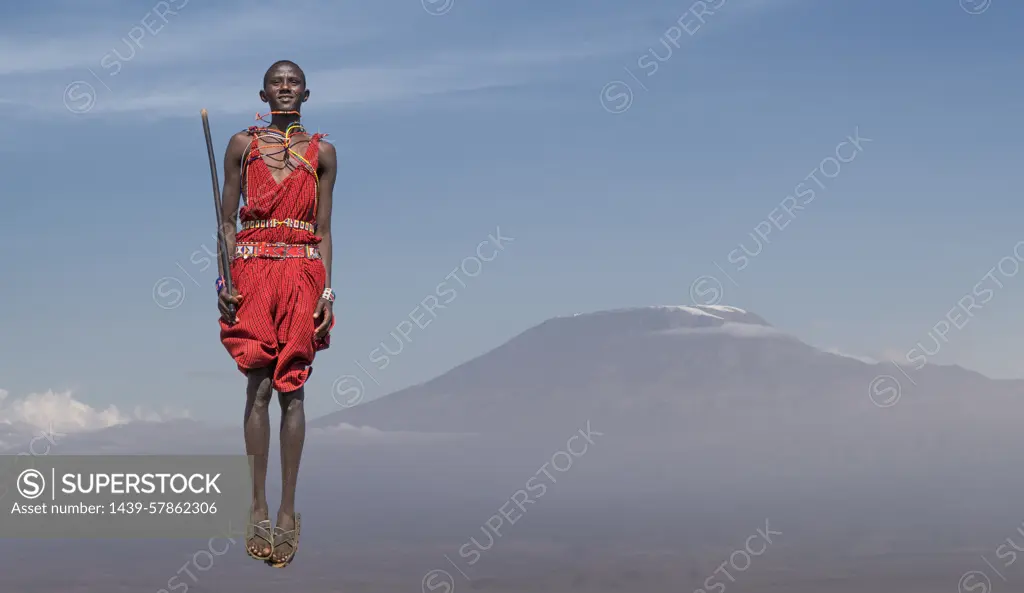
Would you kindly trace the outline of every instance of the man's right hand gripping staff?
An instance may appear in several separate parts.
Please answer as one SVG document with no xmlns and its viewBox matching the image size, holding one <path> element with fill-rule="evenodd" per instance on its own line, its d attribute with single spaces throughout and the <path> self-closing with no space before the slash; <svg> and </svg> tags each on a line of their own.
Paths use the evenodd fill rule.
<svg viewBox="0 0 1024 593">
<path fill-rule="evenodd" d="M 221 314 L 221 318 L 225 323 L 234 324 L 237 320 L 236 312 L 243 298 L 235 289 L 232 294 L 228 293 L 224 282 L 222 278 L 218 278 L 216 283 L 218 294 L 218 307 Z"/>
</svg>

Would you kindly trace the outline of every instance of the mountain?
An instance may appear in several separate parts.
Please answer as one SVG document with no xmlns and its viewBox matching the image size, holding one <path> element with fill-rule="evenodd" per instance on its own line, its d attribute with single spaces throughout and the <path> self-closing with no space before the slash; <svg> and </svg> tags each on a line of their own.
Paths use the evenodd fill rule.
<svg viewBox="0 0 1024 593">
<path fill-rule="evenodd" d="M 689 473 L 700 472 L 733 481 L 759 476 L 784 488 L 784 481 L 807 475 L 849 482 L 858 476 L 899 475 L 909 470 L 938 477 L 965 467 L 997 469 L 1011 462 L 1007 455 L 1024 447 L 1016 419 L 1024 415 L 1024 381 L 994 380 L 958 366 L 927 365 L 917 370 L 888 363 L 871 363 L 823 351 L 775 327 L 755 313 L 728 306 L 655 306 L 576 314 L 550 319 L 525 331 L 505 343 L 425 383 L 308 421 L 310 459 L 358 449 L 368 456 L 348 459 L 346 463 L 401 467 L 411 472 L 450 471 L 443 463 L 525 465 L 588 425 L 610 444 L 601 455 L 606 471 L 631 472 L 638 481 L 667 473 L 681 480 Z M 236 427 L 213 427 L 186 419 L 168 422 L 126 424 L 99 431 L 58 437 L 53 453 L 241 452 L 242 442 Z M 0 441 L 23 447 L 33 438 L 27 428 L 0 424 Z M 387 462 L 370 459 L 374 455 L 386 456 Z M 640 455 L 649 463 L 633 462 Z"/>
<path fill-rule="evenodd" d="M 996 474 L 1018 486 L 1023 481 L 1004 472 L 1024 443 L 1016 418 L 1024 417 L 1024 381 L 996 380 L 957 366 L 926 365 L 920 369 L 868 362 L 823 351 L 775 327 L 755 313 L 727 306 L 657 306 L 594 312 L 550 319 L 432 380 L 313 420 L 310 425 L 320 429 L 341 423 L 390 431 L 439 432 L 481 435 L 475 451 L 422 449 L 420 464 L 454 476 L 459 471 L 444 465 L 462 465 L 484 475 L 491 464 L 508 468 L 535 458 L 585 424 L 607 436 L 591 484 L 610 479 L 629 484 L 631 495 L 717 497 L 718 504 L 735 495 L 737 505 L 753 484 L 761 492 L 792 500 L 795 486 L 813 483 L 847 497 L 858 491 L 870 501 L 879 483 L 899 483 L 899 495 L 908 504 L 940 487 L 954 493 L 953 480 L 973 493 L 976 485 L 964 476 Z"/>
<path fill-rule="evenodd" d="M 424 578 L 440 568 L 459 581 L 458 590 L 637 591 L 696 590 L 759 529 L 771 527 L 782 534 L 741 578 L 749 591 L 865 591 L 907 586 L 911 576 L 929 575 L 928 592 L 952 587 L 965 571 L 980 568 L 1020 526 L 1019 493 L 1024 477 L 1015 470 L 1024 442 L 1018 419 L 1024 415 L 1024 381 L 998 381 L 956 366 L 895 367 L 825 352 L 776 327 L 757 314 L 732 307 L 663 306 L 586 313 L 550 319 L 426 383 L 310 421 L 302 463 L 298 506 L 308 519 L 296 568 L 282 577 L 255 571 L 240 552 L 216 559 L 216 568 L 201 573 L 203 589 L 267 591 L 289 585 L 307 591 L 426 589 Z M 156 591 L 208 542 L 104 542 L 100 543 L 0 541 L 0 552 L 17 571 L 0 572 L 0 590 L 70 591 L 76 574 L 107 585 Z M 240 429 L 180 421 L 129 424 L 57 438 L 51 453 L 196 453 L 242 452 Z M 280 488 L 275 434 L 268 483 L 272 506 Z M 0 425 L 0 440 L 31 440 L 32 431 L 23 426 Z M 836 588 L 837 575 L 857 575 L 857 587 Z M 478 564 L 466 550 L 485 552 Z M 127 557 L 134 569 L 121 570 Z"/>
<path fill-rule="evenodd" d="M 820 350 L 772 326 L 759 315 L 729 306 L 657 306 L 605 311 L 553 318 L 529 329 L 500 346 L 428 382 L 316 419 L 311 426 L 324 427 L 341 422 L 387 430 L 458 432 L 520 433 L 577 422 L 584 417 L 600 417 L 641 437 L 710 427 L 716 417 L 745 417 L 782 414 L 820 421 L 882 412 L 872 401 L 871 389 L 884 392 L 876 378 L 891 374 L 900 384 L 900 406 L 924 406 L 935 399 L 969 401 L 1024 393 L 1024 381 L 995 381 L 961 367 L 928 365 L 916 371 L 884 363 L 873 364 Z M 885 404 L 883 392 L 874 398 Z"/>
</svg>

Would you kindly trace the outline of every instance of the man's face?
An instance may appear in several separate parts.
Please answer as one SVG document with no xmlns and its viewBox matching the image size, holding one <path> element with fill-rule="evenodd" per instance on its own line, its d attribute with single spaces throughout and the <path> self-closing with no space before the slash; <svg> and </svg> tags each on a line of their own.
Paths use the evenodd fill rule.
<svg viewBox="0 0 1024 593">
<path fill-rule="evenodd" d="M 300 109 L 301 103 L 308 97 L 302 73 L 292 65 L 281 65 L 274 68 L 268 76 L 263 92 L 268 103 L 273 111 L 296 111 Z"/>
</svg>

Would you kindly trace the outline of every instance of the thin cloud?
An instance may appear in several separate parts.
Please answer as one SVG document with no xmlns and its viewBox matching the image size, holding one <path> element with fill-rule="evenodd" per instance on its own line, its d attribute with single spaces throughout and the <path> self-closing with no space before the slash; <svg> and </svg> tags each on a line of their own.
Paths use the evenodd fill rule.
<svg viewBox="0 0 1024 593">
<path fill-rule="evenodd" d="M 461 93 L 523 85 L 541 79 L 550 68 L 601 55 L 602 51 L 570 47 L 521 52 L 498 50 L 471 52 L 430 57 L 417 63 L 402 63 L 363 67 L 324 69 L 309 68 L 306 73 L 317 107 L 342 107 L 396 103 L 423 97 Z M 236 71 L 210 71 L 199 78 L 211 81 L 196 84 L 194 71 L 168 72 L 143 89 L 105 89 L 95 80 L 82 79 L 89 85 L 76 88 L 75 93 L 91 93 L 95 104 L 88 110 L 89 115 L 108 114 L 143 114 L 158 117 L 191 117 L 201 107 L 220 114 L 251 114 L 254 110 L 259 81 L 247 80 Z M 69 113 L 65 104 L 57 95 L 64 92 L 66 86 L 49 88 L 49 97 L 37 98 L 27 106 L 44 113 Z"/>
<path fill-rule="evenodd" d="M 390 443 L 415 443 L 449 441 L 480 436 L 474 433 L 440 433 L 401 431 L 386 431 L 367 426 L 356 426 L 342 422 L 328 427 L 309 429 L 309 435 L 315 437 L 327 437 L 365 442 Z"/>
<path fill-rule="evenodd" d="M 714 334 L 729 335 L 734 337 L 751 338 L 795 338 L 791 335 L 773 327 L 747 323 L 727 322 L 719 326 L 701 327 L 685 327 L 659 331 L 658 334 L 669 335 Z"/>
<path fill-rule="evenodd" d="M 281 36 L 280 11 L 265 7 L 217 8 L 205 11 L 199 2 L 188 2 L 177 14 L 164 10 L 139 13 L 138 6 L 111 8 L 101 14 L 91 9 L 63 15 L 68 20 L 55 22 L 47 15 L 31 29 L 42 30 L 46 33 L 25 34 L 20 30 L 4 30 L 0 45 L 0 55 L 13 57 L 0 63 L 0 74 L 28 75 L 92 69 L 102 76 L 110 76 L 101 63 L 106 56 L 123 61 L 125 68 L 133 67 L 141 69 L 168 66 L 193 70 L 216 61 L 234 62 L 262 48 L 262 40 L 269 40 L 269 49 L 275 49 L 275 40 Z M 369 24 L 335 9 L 323 11 L 319 17 L 303 24 L 303 38 L 312 42 L 314 51 L 327 48 L 340 49 L 371 38 L 380 32 Z"/>
<path fill-rule="evenodd" d="M 210 9 L 195 1 L 163 20 L 140 15 L 124 6 L 105 6 L 103 11 L 81 9 L 82 24 L 63 14 L 57 23 L 40 14 L 38 26 L 4 30 L 0 51 L 16 58 L 0 64 L 0 73 L 19 83 L 24 94 L 0 96 L 0 102 L 19 105 L 38 117 L 122 114 L 160 118 L 192 116 L 199 107 L 226 114 L 251 114 L 263 65 L 281 56 L 298 60 L 306 70 L 317 108 L 393 104 L 425 97 L 521 86 L 540 81 L 568 64 L 622 53 L 632 47 L 621 33 L 595 35 L 567 28 L 521 30 L 521 38 L 505 40 L 477 39 L 473 42 L 429 34 L 419 10 L 385 14 L 380 6 L 373 10 L 355 3 L 329 3 L 314 0 L 303 9 L 317 9 L 319 17 L 304 27 L 301 45 L 281 38 L 280 12 L 268 8 Z M 142 29 L 145 22 L 157 30 L 156 35 Z M 257 66 L 241 69 L 238 65 L 258 62 Z M 130 31 L 140 38 L 133 47 Z M 25 34 L 25 29 L 46 34 Z"/>
<path fill-rule="evenodd" d="M 855 360 L 872 365 L 879 364 L 879 361 L 873 358 L 849 353 L 843 351 L 835 348 L 830 348 L 823 350 L 827 353 Z"/>
</svg>

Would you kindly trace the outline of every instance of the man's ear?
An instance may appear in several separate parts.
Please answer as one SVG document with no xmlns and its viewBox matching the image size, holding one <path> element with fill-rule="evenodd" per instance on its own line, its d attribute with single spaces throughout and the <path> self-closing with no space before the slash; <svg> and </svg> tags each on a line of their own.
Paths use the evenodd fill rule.
<svg viewBox="0 0 1024 593">
<path fill-rule="evenodd" d="M 269 99 L 266 94 L 267 93 L 263 90 L 262 89 L 259 93 L 259 94 L 261 101 L 265 103 L 269 103 Z"/>
</svg>

